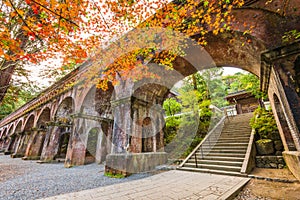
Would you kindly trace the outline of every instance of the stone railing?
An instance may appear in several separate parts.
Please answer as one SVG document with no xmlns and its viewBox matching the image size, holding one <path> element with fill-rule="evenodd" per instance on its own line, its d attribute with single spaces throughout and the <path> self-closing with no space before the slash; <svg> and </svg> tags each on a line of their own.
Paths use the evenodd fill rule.
<svg viewBox="0 0 300 200">
<path fill-rule="evenodd" d="M 241 172 L 242 174 L 246 174 L 250 173 L 255 166 L 255 162 L 256 150 L 254 142 L 255 129 L 252 129 L 248 145 L 245 157 L 242 165 Z"/>
<path fill-rule="evenodd" d="M 183 167 L 186 162 L 191 158 L 194 156 L 195 157 L 196 165 L 197 167 L 197 160 L 202 159 L 203 159 L 204 156 L 207 155 L 214 146 L 218 140 L 223 128 L 225 120 L 226 117 L 224 115 L 216 124 L 201 142 L 189 155 L 179 166 L 179 167 Z M 197 152 L 200 152 L 200 157 L 197 156 Z"/>
</svg>

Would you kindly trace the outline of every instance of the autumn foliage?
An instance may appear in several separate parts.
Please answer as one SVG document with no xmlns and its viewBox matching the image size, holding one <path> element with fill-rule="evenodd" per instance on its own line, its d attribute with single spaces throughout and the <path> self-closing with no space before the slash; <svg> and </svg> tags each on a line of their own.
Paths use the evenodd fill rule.
<svg viewBox="0 0 300 200">
<path fill-rule="evenodd" d="M 131 77 L 141 77 L 138 75 L 154 76 L 150 73 L 145 73 L 144 58 L 154 59 L 160 57 L 158 62 L 169 66 L 172 60 L 180 50 L 175 50 L 177 44 L 173 44 L 171 51 L 163 51 L 156 45 L 149 47 L 141 45 L 146 38 L 142 38 L 139 42 L 131 43 L 130 53 L 123 55 L 117 54 L 129 45 L 122 46 L 116 42 L 120 37 L 134 28 L 162 28 L 182 33 L 187 37 L 198 35 L 198 42 L 202 45 L 206 44 L 205 35 L 210 32 L 216 34 L 229 31 L 234 18 L 231 13 L 232 9 L 243 5 L 243 0 L 176 0 L 171 3 L 167 1 L 157 0 L 150 1 L 146 0 L 107 0 L 103 1 L 91 0 L 27 0 L 23 1 L 11 0 L 2 0 L 0 16 L 0 57 L 3 62 L 31 62 L 36 63 L 51 58 L 61 58 L 64 66 L 73 63 L 79 64 L 89 59 L 103 59 L 105 46 L 114 49 L 105 53 L 105 58 L 119 58 L 112 63 L 101 62 L 98 66 L 102 75 L 97 81 L 98 87 L 105 89 L 109 80 L 115 83 L 116 72 L 126 77 L 134 69 L 138 69 Z M 165 38 L 161 37 L 159 42 L 163 43 Z M 168 58 L 168 62 L 164 63 L 165 58 Z"/>
</svg>

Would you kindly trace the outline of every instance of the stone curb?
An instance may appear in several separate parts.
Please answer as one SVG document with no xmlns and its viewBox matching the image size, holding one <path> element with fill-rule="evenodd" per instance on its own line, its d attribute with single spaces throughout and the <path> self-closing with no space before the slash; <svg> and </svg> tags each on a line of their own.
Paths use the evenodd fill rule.
<svg viewBox="0 0 300 200">
<path fill-rule="evenodd" d="M 248 177 L 253 179 L 264 180 L 273 182 L 277 182 L 290 183 L 295 183 L 300 182 L 299 180 L 293 179 L 295 180 L 282 179 L 278 178 L 274 178 L 259 176 L 252 175 L 248 175 Z"/>
</svg>

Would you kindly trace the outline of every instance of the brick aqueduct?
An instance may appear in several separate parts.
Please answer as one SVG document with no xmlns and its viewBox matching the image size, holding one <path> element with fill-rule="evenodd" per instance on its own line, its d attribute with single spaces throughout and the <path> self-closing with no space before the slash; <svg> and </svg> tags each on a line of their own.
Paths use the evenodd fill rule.
<svg viewBox="0 0 300 200">
<path fill-rule="evenodd" d="M 149 81 L 145 84 L 140 84 L 129 80 L 115 87 L 111 86 L 107 91 L 102 91 L 92 87 L 68 86 L 78 79 L 83 71 L 92 64 L 89 60 L 80 67 L 44 91 L 38 96 L 8 116 L 0 122 L 0 148 L 14 157 L 23 157 L 27 159 L 38 159 L 45 162 L 61 158 L 65 160 L 65 167 L 93 162 L 102 162 L 106 159 L 106 170 L 113 170 L 122 164 L 122 171 L 126 171 L 128 166 L 128 160 L 135 161 L 131 164 L 135 171 L 147 170 L 150 161 L 153 165 L 163 163 L 168 155 L 164 152 L 163 135 L 164 118 L 157 105 L 161 105 L 169 93 L 169 89 L 180 79 L 202 69 L 212 67 L 209 65 L 197 67 L 197 61 L 203 63 L 200 54 L 176 58 L 174 65 L 175 70 L 162 74 L 165 80 L 172 80 L 167 83 Z M 275 0 L 271 1 L 263 0 L 248 0 L 244 6 L 233 11 L 236 19 L 232 32 L 216 35 L 208 34 L 208 44 L 205 49 L 214 61 L 216 66 L 232 66 L 246 70 L 260 77 L 262 88 L 268 94 L 285 149 L 284 155 L 288 166 L 295 173 L 300 174 L 300 41 L 295 41 L 287 45 L 282 44 L 282 35 L 289 30 L 300 30 L 300 6 L 298 0 Z M 244 23 L 253 27 L 251 33 L 243 35 Z M 241 45 L 247 39 L 252 40 L 249 44 Z M 173 71 L 179 72 L 181 76 L 176 76 Z M 145 134 L 151 135 L 145 138 Z"/>
</svg>

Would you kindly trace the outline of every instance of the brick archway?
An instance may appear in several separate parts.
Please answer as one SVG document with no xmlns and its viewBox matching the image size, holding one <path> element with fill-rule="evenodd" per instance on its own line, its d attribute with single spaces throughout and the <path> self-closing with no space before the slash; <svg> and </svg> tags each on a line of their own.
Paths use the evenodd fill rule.
<svg viewBox="0 0 300 200">
<path fill-rule="evenodd" d="M 7 151 L 12 153 L 16 153 L 17 148 L 19 143 L 19 139 L 20 139 L 23 129 L 22 130 L 23 124 L 23 120 L 19 120 L 16 125 L 15 130 L 14 128 L 13 139 L 10 143 Z"/>
<path fill-rule="evenodd" d="M 95 162 L 96 160 L 97 149 L 100 148 L 100 145 L 98 145 L 100 134 L 100 132 L 98 128 L 93 128 L 88 131 L 86 147 L 85 158 L 85 164 L 87 164 Z"/>
<path fill-rule="evenodd" d="M 36 124 L 36 126 L 32 133 L 28 144 L 27 147 L 24 160 L 25 159 L 33 159 L 35 160 L 40 158 L 42 151 L 45 139 L 47 132 L 48 125 L 46 124 L 50 122 L 50 115 L 51 111 L 49 107 L 45 107 L 40 113 L 37 117 Z"/>
</svg>

